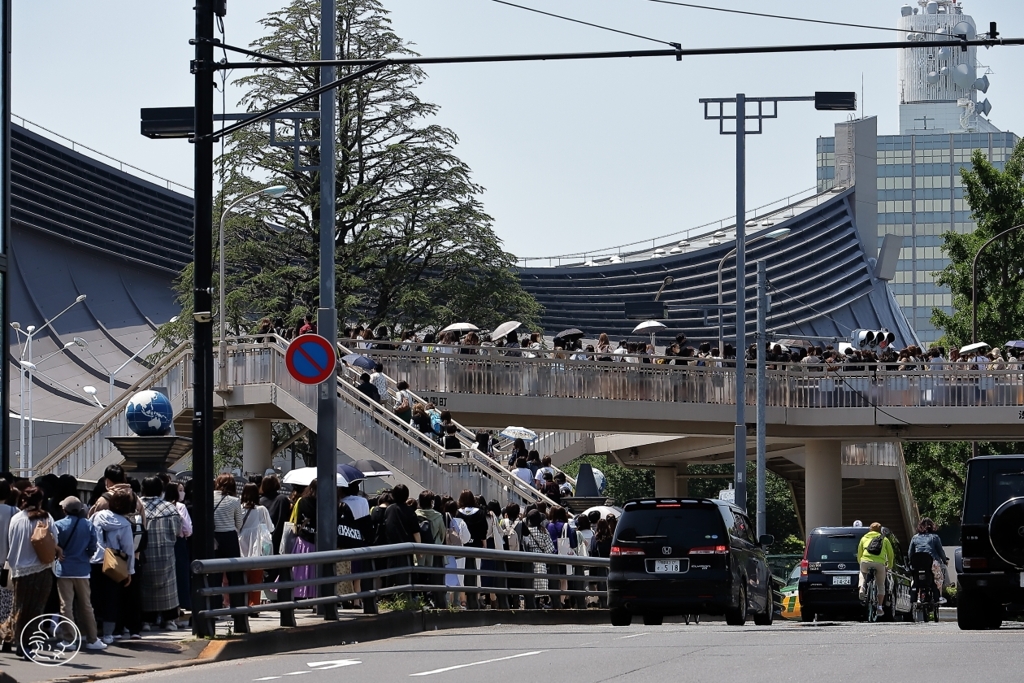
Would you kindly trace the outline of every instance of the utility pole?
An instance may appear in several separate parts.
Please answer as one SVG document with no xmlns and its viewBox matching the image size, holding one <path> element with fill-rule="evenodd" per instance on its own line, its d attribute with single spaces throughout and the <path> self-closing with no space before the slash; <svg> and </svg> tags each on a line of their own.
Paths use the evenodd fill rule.
<svg viewBox="0 0 1024 683">
<path fill-rule="evenodd" d="M 326 338 L 335 347 L 337 339 L 337 317 L 335 299 L 335 134 L 336 89 L 328 88 L 320 96 L 320 258 L 319 291 L 320 304 L 317 320 L 318 334 Z M 317 423 L 317 551 L 336 550 L 337 489 L 336 484 L 337 460 L 337 381 L 334 374 L 318 387 Z M 321 58 L 326 61 L 336 59 L 336 21 L 335 0 L 321 0 Z M 326 86 L 335 80 L 335 67 L 323 65 L 320 69 L 320 84 Z M 337 606 L 333 603 L 324 606 L 324 615 L 326 620 L 337 620 Z M 319 593 L 323 596 L 334 595 L 334 585 L 321 585 Z M 323 577 L 334 575 L 333 564 L 320 565 Z"/>
<path fill-rule="evenodd" d="M 768 303 L 766 265 L 765 260 L 757 260 L 757 320 L 756 343 L 757 347 L 756 380 L 756 526 L 758 540 L 766 533 L 766 352 Z"/>
<path fill-rule="evenodd" d="M 213 466 L 213 381 L 212 252 L 214 124 L 214 0 L 196 0 L 195 59 L 191 66 L 195 77 L 194 178 L 194 325 L 193 364 L 194 368 L 192 437 L 193 450 L 194 508 L 192 513 L 196 532 L 193 539 L 194 559 L 208 559 L 213 557 L 213 506 L 212 502 Z M 207 620 L 193 619 L 193 631 L 200 636 L 211 636 L 215 634 L 203 632 L 208 628 Z M 200 586 L 198 582 L 193 587 L 193 607 L 198 610 L 207 600 L 195 592 Z"/>
</svg>

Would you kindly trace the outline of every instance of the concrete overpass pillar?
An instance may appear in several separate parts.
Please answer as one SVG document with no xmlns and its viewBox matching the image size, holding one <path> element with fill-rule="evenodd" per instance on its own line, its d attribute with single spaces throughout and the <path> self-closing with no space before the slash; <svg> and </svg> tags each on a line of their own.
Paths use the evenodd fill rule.
<svg viewBox="0 0 1024 683">
<path fill-rule="evenodd" d="M 806 464 L 805 473 L 806 499 L 805 503 L 806 511 L 805 529 L 808 533 L 814 528 L 822 526 L 842 526 L 842 467 L 841 463 L 842 443 L 837 440 L 816 440 L 805 443 Z"/>
<path fill-rule="evenodd" d="M 272 421 L 267 419 L 244 419 L 242 423 L 242 469 L 244 474 L 262 474 L 272 466 Z"/>
<path fill-rule="evenodd" d="M 688 466 L 685 462 L 678 465 L 676 469 L 677 473 L 676 486 L 676 495 L 681 498 L 689 497 L 689 479 L 684 477 L 688 472 Z"/>
<path fill-rule="evenodd" d="M 672 467 L 654 467 L 655 477 L 655 496 L 660 497 L 671 498 L 677 496 L 676 487 L 676 469 L 673 465 Z"/>
</svg>

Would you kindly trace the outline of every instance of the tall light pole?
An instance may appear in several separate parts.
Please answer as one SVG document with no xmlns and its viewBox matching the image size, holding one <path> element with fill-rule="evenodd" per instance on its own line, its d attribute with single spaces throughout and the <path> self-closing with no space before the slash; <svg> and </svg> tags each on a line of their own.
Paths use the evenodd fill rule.
<svg viewBox="0 0 1024 683">
<path fill-rule="evenodd" d="M 723 272 L 726 261 L 737 252 L 737 248 L 735 247 L 720 260 L 717 272 L 718 295 L 717 300 L 719 307 L 719 349 L 720 355 L 724 356 L 724 341 L 723 326 L 721 322 L 722 317 L 723 293 Z M 762 239 L 779 239 L 789 234 L 792 230 L 787 227 L 783 227 L 755 237 L 748 241 L 748 246 L 753 243 Z"/>
<path fill-rule="evenodd" d="M 741 93 L 732 98 L 703 98 L 698 101 L 704 105 L 704 119 L 719 121 L 720 134 L 736 136 L 736 338 L 737 358 L 735 375 L 736 411 L 734 430 L 735 505 L 746 510 L 746 490 L 745 467 L 746 463 L 745 382 L 746 323 L 745 200 L 745 139 L 747 135 L 762 134 L 764 120 L 777 118 L 778 103 L 785 101 L 813 101 L 818 110 L 856 110 L 856 93 L 817 92 L 814 96 L 796 97 L 747 97 Z M 747 120 L 757 122 L 757 129 L 747 130 Z M 756 104 L 756 113 L 748 113 L 747 103 Z M 727 113 L 725 104 L 732 104 L 735 110 L 732 114 Z M 734 121 L 733 130 L 726 129 L 726 121 Z M 765 109 L 768 103 L 772 109 Z"/>
<path fill-rule="evenodd" d="M 228 216 L 237 205 L 259 196 L 280 197 L 289 189 L 281 184 L 260 189 L 236 200 L 228 206 L 221 216 L 219 228 L 219 317 L 220 336 L 218 364 L 218 388 L 223 391 L 227 387 L 227 367 L 226 358 L 227 354 L 226 333 L 226 288 L 224 248 L 225 242 L 225 224 Z M 111 378 L 111 392 L 113 386 Z"/>
<path fill-rule="evenodd" d="M 20 371 L 20 398 L 21 406 L 19 412 L 20 431 L 19 446 L 19 468 L 23 473 L 31 467 L 33 450 L 32 443 L 31 392 L 34 372 L 38 363 L 32 363 L 32 342 L 36 335 L 52 326 L 55 321 L 76 305 L 86 300 L 87 295 L 81 294 L 68 306 L 38 327 L 30 325 L 23 329 L 19 322 L 12 322 L 11 326 L 18 336 L 21 349 L 19 361 Z M 60 349 L 41 360 L 40 363 L 72 346 L 74 342 L 69 342 Z M 26 406 L 28 415 L 28 439 L 26 444 Z M 26 387 L 28 403 L 26 403 Z"/>
<path fill-rule="evenodd" d="M 337 339 L 337 315 L 335 297 L 336 141 L 336 93 L 334 89 L 327 89 L 320 95 L 320 188 L 319 217 L 320 221 L 319 308 L 317 314 L 317 333 L 326 338 L 334 345 Z M 337 512 L 336 467 L 337 463 L 337 384 L 333 375 L 318 387 L 316 444 L 317 454 L 317 511 L 319 519 L 335 519 Z M 336 60 L 336 0 L 321 0 L 321 60 Z M 334 524 L 319 524 L 317 528 L 316 549 L 322 551 L 335 549 L 337 542 Z M 321 86 L 327 86 L 335 81 L 335 67 L 322 65 L 319 73 Z M 330 603 L 324 607 L 325 620 L 334 620 L 338 618 L 336 603 Z M 320 565 L 322 577 L 334 575 L 334 564 Z M 318 591 L 321 596 L 334 595 L 330 584 L 323 584 Z"/>
<path fill-rule="evenodd" d="M 74 344 L 84 349 L 108 376 L 108 404 L 113 403 L 115 388 L 115 376 L 129 364 L 136 359 L 145 351 L 157 341 L 158 337 L 154 336 L 152 339 L 116 369 L 112 371 L 108 370 L 104 364 L 91 352 L 88 340 L 81 337 L 74 337 Z M 180 316 L 173 316 L 168 323 L 173 323 L 177 321 Z"/>
<path fill-rule="evenodd" d="M 977 310 L 978 306 L 977 287 L 977 267 L 979 258 L 984 251 L 990 244 L 1014 231 L 1024 228 L 1024 224 L 1019 224 L 999 233 L 988 240 L 979 248 L 974 257 L 972 263 L 972 333 L 971 340 L 972 344 L 977 342 Z"/>
</svg>

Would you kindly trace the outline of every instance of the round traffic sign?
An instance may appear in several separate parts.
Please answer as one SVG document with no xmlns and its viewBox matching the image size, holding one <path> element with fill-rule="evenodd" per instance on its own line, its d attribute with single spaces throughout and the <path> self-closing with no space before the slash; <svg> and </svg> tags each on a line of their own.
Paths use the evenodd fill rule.
<svg viewBox="0 0 1024 683">
<path fill-rule="evenodd" d="M 312 334 L 304 334 L 292 340 L 286 352 L 286 365 L 291 376 L 301 383 L 313 385 L 321 383 L 334 376 L 336 367 L 336 354 L 333 346 L 329 340 L 321 336 Z"/>
</svg>

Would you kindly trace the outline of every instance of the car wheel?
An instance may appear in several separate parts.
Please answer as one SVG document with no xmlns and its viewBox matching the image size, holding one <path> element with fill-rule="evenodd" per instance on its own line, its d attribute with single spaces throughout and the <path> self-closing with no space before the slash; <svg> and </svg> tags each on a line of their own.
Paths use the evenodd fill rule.
<svg viewBox="0 0 1024 683">
<path fill-rule="evenodd" d="M 986 614 L 985 627 L 989 629 L 1000 629 L 1004 615 L 1004 609 L 1002 605 L 996 603 L 990 605 Z"/>
<path fill-rule="evenodd" d="M 621 608 L 615 608 L 610 610 L 610 618 L 612 626 L 629 626 L 632 621 L 632 616 L 630 612 Z"/>
<path fill-rule="evenodd" d="M 735 608 L 728 608 L 725 613 L 726 623 L 733 626 L 740 626 L 744 625 L 747 619 L 747 596 L 745 586 L 741 586 L 738 601 L 738 606 Z"/>
<path fill-rule="evenodd" d="M 649 626 L 661 626 L 663 623 L 663 615 L 643 615 L 643 624 Z"/>
<path fill-rule="evenodd" d="M 774 606 L 773 591 L 771 585 L 769 585 L 766 590 L 766 607 L 764 612 L 759 614 L 755 614 L 754 619 L 755 625 L 762 626 L 771 626 L 774 619 Z"/>
<path fill-rule="evenodd" d="M 816 615 L 813 611 L 801 607 L 801 622 L 814 622 Z"/>
<path fill-rule="evenodd" d="M 976 596 L 964 591 L 958 595 L 957 614 L 957 622 L 960 630 L 980 630 L 986 628 L 987 622 L 986 618 L 987 614 L 985 608 L 984 602 L 980 600 L 980 596 Z"/>
</svg>

